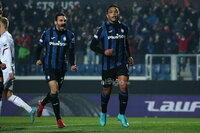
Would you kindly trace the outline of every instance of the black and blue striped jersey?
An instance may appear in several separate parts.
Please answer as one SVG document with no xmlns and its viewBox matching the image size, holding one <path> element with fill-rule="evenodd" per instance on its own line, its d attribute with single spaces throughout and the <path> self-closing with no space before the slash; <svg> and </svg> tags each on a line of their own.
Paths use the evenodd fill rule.
<svg viewBox="0 0 200 133">
<path fill-rule="evenodd" d="M 44 71 L 52 71 L 63 72 L 67 71 L 67 60 L 69 57 L 69 63 L 72 65 L 74 65 L 75 56 L 74 53 L 74 49 L 75 39 L 74 35 L 71 31 L 67 30 L 62 31 L 58 31 L 55 26 L 45 31 L 44 31 L 40 39 L 38 44 L 37 51 L 36 59 L 39 60 L 39 59 L 43 61 L 43 65 Z M 44 56 L 41 56 L 42 50 L 44 48 L 45 48 L 45 52 Z"/>
<path fill-rule="evenodd" d="M 130 57 L 129 45 L 128 42 L 127 38 L 128 34 L 128 27 L 120 22 L 118 22 L 114 24 L 112 24 L 108 21 L 107 21 L 98 29 L 97 33 L 94 36 L 90 46 L 93 51 L 103 54 L 102 59 L 102 70 L 109 70 L 117 67 L 128 63 L 128 57 Z M 104 53 L 105 49 L 106 51 L 108 49 L 113 49 L 114 51 L 112 54 L 112 56 L 106 56 Z"/>
</svg>

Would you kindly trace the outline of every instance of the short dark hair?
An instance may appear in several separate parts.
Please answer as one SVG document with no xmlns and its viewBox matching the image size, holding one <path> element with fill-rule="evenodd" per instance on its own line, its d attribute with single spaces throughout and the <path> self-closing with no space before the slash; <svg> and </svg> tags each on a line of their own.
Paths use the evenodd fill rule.
<svg viewBox="0 0 200 133">
<path fill-rule="evenodd" d="M 107 9 L 106 13 L 108 13 L 108 10 L 113 7 L 120 9 L 119 8 L 117 5 L 113 4 L 111 5 L 109 5 Z"/>
<path fill-rule="evenodd" d="M 57 21 L 59 15 L 60 16 L 65 16 L 65 14 L 61 12 L 60 13 L 56 13 L 54 20 Z"/>
</svg>

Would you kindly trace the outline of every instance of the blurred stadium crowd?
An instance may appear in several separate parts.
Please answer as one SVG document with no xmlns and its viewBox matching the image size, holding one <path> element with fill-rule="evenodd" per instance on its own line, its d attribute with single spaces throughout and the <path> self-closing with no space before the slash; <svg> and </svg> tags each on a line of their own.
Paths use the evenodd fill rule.
<svg viewBox="0 0 200 133">
<path fill-rule="evenodd" d="M 35 64 L 34 52 L 42 31 L 53 25 L 53 16 L 58 12 L 63 11 L 67 16 L 67 27 L 76 34 L 76 61 L 80 71 L 78 74 L 83 74 L 80 69 L 87 69 L 93 72 L 93 71 L 90 67 L 96 66 L 98 69 L 98 65 L 101 60 L 95 53 L 90 50 L 89 45 L 94 33 L 96 32 L 97 26 L 99 26 L 106 20 L 105 13 L 107 5 L 100 1 L 96 1 L 95 5 L 91 3 L 85 4 L 86 5 L 77 4 L 72 8 L 62 9 L 60 2 L 56 2 L 54 9 L 47 6 L 45 10 L 39 6 L 36 6 L 34 1 L 30 0 L 26 3 L 21 2 L 21 0 L 15 0 L 11 6 L 5 3 L 4 8 L 4 14 L 10 21 L 10 32 L 13 36 L 15 42 L 16 56 L 16 75 L 26 75 L 41 74 L 41 69 L 36 67 Z M 199 38 L 200 25 L 199 10 L 194 9 L 192 5 L 193 3 L 189 3 L 189 0 L 182 0 L 182 4 L 176 2 L 176 0 L 163 0 L 159 1 L 147 0 L 140 4 L 136 1 L 132 1 L 131 9 L 127 9 L 126 6 L 120 5 L 121 20 L 129 26 L 129 36 L 130 50 L 132 55 L 135 59 L 136 64 L 145 64 L 145 54 L 173 54 L 186 53 L 195 54 L 200 52 L 199 47 L 200 45 Z M 97 69 L 96 74 L 98 75 L 101 71 Z"/>
</svg>

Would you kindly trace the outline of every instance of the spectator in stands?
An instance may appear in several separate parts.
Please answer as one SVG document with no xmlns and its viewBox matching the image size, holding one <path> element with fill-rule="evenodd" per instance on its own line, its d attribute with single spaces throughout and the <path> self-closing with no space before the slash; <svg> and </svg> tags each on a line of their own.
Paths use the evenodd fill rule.
<svg viewBox="0 0 200 133">
<path fill-rule="evenodd" d="M 28 75 L 29 70 L 30 66 L 29 60 L 31 59 L 29 58 L 32 45 L 31 42 L 31 37 L 24 32 L 26 31 L 22 31 L 22 33 L 20 37 L 19 35 L 18 42 L 18 47 L 19 45 L 18 54 L 18 64 L 21 64 L 17 66 L 18 70 L 18 74 L 21 75 Z"/>
</svg>

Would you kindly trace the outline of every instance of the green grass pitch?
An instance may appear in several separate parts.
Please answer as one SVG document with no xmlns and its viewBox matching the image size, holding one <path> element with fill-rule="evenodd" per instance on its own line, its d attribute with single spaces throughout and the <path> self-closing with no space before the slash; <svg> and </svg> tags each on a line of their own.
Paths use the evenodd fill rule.
<svg viewBox="0 0 200 133">
<path fill-rule="evenodd" d="M 43 133 L 41 132 L 49 133 L 56 133 L 60 132 L 65 133 L 200 133 L 200 118 L 148 118 L 128 117 L 127 119 L 129 123 L 130 127 L 126 128 L 122 127 L 120 122 L 115 119 L 117 118 L 113 117 L 108 117 L 107 120 L 107 124 L 104 128 L 99 125 L 99 118 L 97 117 L 63 117 L 63 121 L 65 122 L 66 126 L 65 128 L 61 129 L 58 128 L 56 124 L 55 117 L 44 117 L 36 118 L 35 123 L 30 125 L 29 121 L 29 117 L 8 117 L 0 116 L 0 125 L 4 127 L 0 129 L 0 133 Z"/>
</svg>

